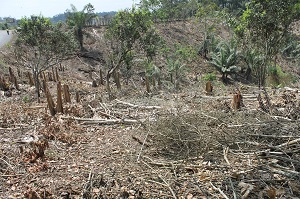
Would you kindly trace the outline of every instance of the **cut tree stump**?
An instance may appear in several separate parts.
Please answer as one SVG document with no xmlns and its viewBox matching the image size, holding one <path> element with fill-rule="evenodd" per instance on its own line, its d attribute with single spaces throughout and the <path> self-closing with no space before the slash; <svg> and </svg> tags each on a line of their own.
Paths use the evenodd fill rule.
<svg viewBox="0 0 300 199">
<path fill-rule="evenodd" d="M 76 103 L 79 103 L 80 101 L 80 95 L 78 90 L 76 93 Z"/>
<path fill-rule="evenodd" d="M 61 84 L 59 81 L 57 84 L 57 106 L 56 111 L 59 113 L 63 113 L 63 109 L 62 98 L 62 89 Z"/>
<path fill-rule="evenodd" d="M 206 94 L 208 95 L 212 95 L 213 87 L 210 81 L 209 80 L 206 84 Z"/>
<path fill-rule="evenodd" d="M 47 86 L 47 84 L 45 80 L 43 80 L 43 84 L 46 96 L 49 109 L 51 116 L 54 116 L 56 113 L 55 105 L 52 97 Z"/>
<path fill-rule="evenodd" d="M 233 109 L 235 110 L 239 110 L 241 108 L 242 100 L 242 96 L 239 90 L 238 90 L 236 94 L 234 94 L 232 104 Z"/>
<path fill-rule="evenodd" d="M 34 82 L 32 76 L 32 75 L 29 71 L 27 74 L 29 81 L 30 86 L 34 86 Z"/>
<path fill-rule="evenodd" d="M 69 90 L 69 86 L 65 84 L 63 87 L 64 93 L 64 102 L 67 103 L 71 103 L 70 93 Z"/>
</svg>

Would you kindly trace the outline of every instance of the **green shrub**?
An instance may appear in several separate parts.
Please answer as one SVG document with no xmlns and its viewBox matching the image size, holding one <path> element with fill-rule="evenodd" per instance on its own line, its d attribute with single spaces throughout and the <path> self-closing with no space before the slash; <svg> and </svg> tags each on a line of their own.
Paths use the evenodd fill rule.
<svg viewBox="0 0 300 199">
<path fill-rule="evenodd" d="M 216 80 L 216 74 L 214 73 L 207 73 L 209 74 L 204 74 L 203 79 L 206 81 L 212 81 Z"/>
<path fill-rule="evenodd" d="M 275 87 L 281 87 L 285 86 L 290 83 L 291 83 L 296 80 L 295 79 L 291 74 L 285 73 L 284 73 L 279 65 L 275 65 L 277 66 L 270 66 L 268 72 L 269 72 L 267 80 L 268 85 Z"/>
<path fill-rule="evenodd" d="M 32 102 L 31 101 L 31 100 L 29 96 L 24 96 L 23 98 L 23 102 L 26 103 Z"/>
</svg>

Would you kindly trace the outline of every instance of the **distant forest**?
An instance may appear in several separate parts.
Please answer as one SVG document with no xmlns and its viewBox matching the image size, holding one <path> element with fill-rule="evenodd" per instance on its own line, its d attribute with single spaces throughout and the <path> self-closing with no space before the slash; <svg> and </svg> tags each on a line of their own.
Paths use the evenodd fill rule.
<svg viewBox="0 0 300 199">
<path fill-rule="evenodd" d="M 66 17 L 67 13 L 62 13 L 64 14 L 59 14 L 54 16 L 51 18 L 50 19 L 52 23 L 56 23 L 60 21 L 66 21 Z M 103 12 L 95 13 L 100 17 L 110 17 L 114 16 L 117 12 L 115 11 L 112 11 L 108 12 Z"/>
</svg>

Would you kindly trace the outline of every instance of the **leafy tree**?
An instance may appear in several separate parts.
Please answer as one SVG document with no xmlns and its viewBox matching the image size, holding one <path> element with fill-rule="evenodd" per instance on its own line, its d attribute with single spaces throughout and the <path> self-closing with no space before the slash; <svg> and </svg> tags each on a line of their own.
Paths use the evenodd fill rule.
<svg viewBox="0 0 300 199">
<path fill-rule="evenodd" d="M 97 16 L 94 12 L 94 8 L 92 4 L 91 5 L 90 3 L 85 6 L 84 7 L 82 11 L 78 11 L 75 6 L 71 4 L 71 10 L 67 10 L 67 24 L 74 29 L 74 32 L 77 39 L 80 45 L 80 49 L 83 50 L 83 42 L 84 28 L 87 22 L 93 18 Z"/>
<path fill-rule="evenodd" d="M 164 20 L 177 18 L 181 19 L 186 17 L 191 16 L 196 13 L 197 6 L 194 6 L 197 4 L 196 0 L 190 0 L 192 1 L 186 0 L 141 0 L 140 5 L 141 8 L 149 10 L 152 14 L 152 15 L 155 19 Z"/>
<path fill-rule="evenodd" d="M 203 56 L 206 59 L 208 59 L 207 55 L 211 52 L 212 52 L 215 47 L 217 40 L 215 39 L 214 32 L 217 23 L 218 25 L 219 23 L 219 9 L 216 3 L 208 0 L 202 0 L 200 4 L 199 5 L 198 10 L 196 16 L 200 22 L 204 24 L 204 28 L 200 30 L 200 32 L 204 38 L 202 43 L 200 45 L 199 54 Z"/>
<path fill-rule="evenodd" d="M 20 65 L 25 67 L 31 69 L 34 77 L 35 84 L 38 101 L 40 96 L 39 90 L 40 90 L 39 74 L 47 69 L 52 66 L 57 65 L 63 60 L 73 53 L 76 48 L 78 48 L 78 44 L 74 38 L 72 33 L 67 31 L 63 27 L 61 23 L 53 25 L 48 18 L 44 18 L 43 16 L 31 16 L 31 18 L 22 18 L 19 23 L 20 28 L 18 32 L 18 36 L 15 45 L 15 53 L 17 60 Z"/>
<path fill-rule="evenodd" d="M 107 88 L 109 93 L 110 90 L 109 80 L 112 74 L 113 74 L 125 65 L 128 67 L 132 65 L 132 61 L 135 53 L 135 49 L 141 49 L 140 52 L 144 52 L 146 57 L 151 61 L 156 53 L 156 47 L 158 40 L 158 36 L 153 26 L 150 12 L 143 9 L 132 8 L 127 10 L 121 11 L 117 13 L 110 24 L 105 36 L 109 43 L 111 50 L 107 56 L 108 57 L 107 64 L 109 68 L 107 75 Z"/>
<path fill-rule="evenodd" d="M 238 57 L 236 43 L 234 42 L 229 43 L 224 41 L 222 41 L 216 46 L 216 51 L 212 53 L 211 58 L 212 59 L 210 62 L 222 75 L 222 79 L 225 83 L 228 79 L 228 75 L 233 73 L 237 71 L 239 69 L 236 65 Z"/>
<path fill-rule="evenodd" d="M 287 1 L 277 0 L 268 1 L 264 0 L 251 0 L 246 9 L 241 17 L 241 24 L 237 26 L 236 30 L 245 34 L 240 34 L 247 38 L 259 51 L 264 53 L 264 57 L 263 62 L 260 69 L 261 73 L 259 79 L 259 85 L 264 85 L 266 76 L 267 66 L 270 65 L 276 65 L 276 56 L 279 52 L 282 46 L 285 42 L 288 35 L 291 23 L 299 19 L 300 19 L 300 0 L 285 0 Z"/>
</svg>

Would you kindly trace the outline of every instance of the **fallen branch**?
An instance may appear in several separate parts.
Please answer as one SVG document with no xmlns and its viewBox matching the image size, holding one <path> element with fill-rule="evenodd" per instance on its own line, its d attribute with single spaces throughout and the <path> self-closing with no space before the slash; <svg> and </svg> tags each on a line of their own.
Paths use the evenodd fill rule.
<svg viewBox="0 0 300 199">
<path fill-rule="evenodd" d="M 68 119 L 75 120 L 81 122 L 83 122 L 79 124 L 85 125 L 98 124 L 103 124 L 135 124 L 143 122 L 138 120 L 124 119 L 98 119 L 86 118 L 68 117 L 63 116 L 62 119 Z"/>
<path fill-rule="evenodd" d="M 227 147 L 223 149 L 224 160 L 225 160 L 228 165 L 230 165 L 230 163 L 227 157 L 229 149 L 229 147 Z"/>
<path fill-rule="evenodd" d="M 115 100 L 117 103 L 129 106 L 133 108 L 144 109 L 148 110 L 151 109 L 149 110 L 154 109 L 161 109 L 161 107 L 159 106 L 146 106 L 136 105 L 126 102 L 120 101 L 122 100 L 115 99 Z"/>
<path fill-rule="evenodd" d="M 255 134 L 246 134 L 250 136 L 260 137 L 275 138 L 275 139 L 290 138 L 300 138 L 300 136 L 287 136 L 273 135 L 269 135 Z"/>
<path fill-rule="evenodd" d="M 173 197 L 173 198 L 177 199 L 177 197 L 175 193 L 168 183 L 167 182 L 161 175 L 157 173 L 158 177 L 166 184 L 158 183 L 167 187 L 168 187 L 168 188 L 170 191 Z M 150 165 L 143 161 L 142 161 L 144 164 L 152 170 L 154 170 Z M 154 181 L 152 182 L 157 182 L 155 181 Z"/>
<path fill-rule="evenodd" d="M 275 147 L 279 148 L 286 147 L 286 146 L 295 144 L 299 142 L 300 144 L 300 138 L 290 141 L 287 142 L 276 146 Z"/>
<path fill-rule="evenodd" d="M 295 164 L 300 165 L 300 161 L 295 160 L 288 158 L 280 156 L 271 155 L 268 155 L 260 157 L 263 158 L 268 158 L 280 160 L 285 162 L 289 162 L 290 164 L 290 162 Z"/>
<path fill-rule="evenodd" d="M 210 183 L 213 188 L 214 189 L 218 191 L 219 191 L 219 192 L 225 199 L 229 199 L 228 196 L 226 196 L 224 192 L 219 188 L 215 187 L 212 183 L 211 181 Z"/>
</svg>

